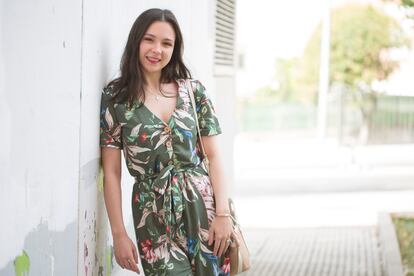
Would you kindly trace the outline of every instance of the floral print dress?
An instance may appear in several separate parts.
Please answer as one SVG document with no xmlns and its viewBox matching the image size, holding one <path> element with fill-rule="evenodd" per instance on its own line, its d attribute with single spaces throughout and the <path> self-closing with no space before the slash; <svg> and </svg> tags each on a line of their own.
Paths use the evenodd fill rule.
<svg viewBox="0 0 414 276">
<path fill-rule="evenodd" d="M 154 114 L 143 104 L 137 102 L 128 109 L 126 104 L 116 103 L 112 105 L 109 101 L 113 95 L 110 87 L 104 87 L 101 100 L 100 143 L 101 147 L 110 147 L 123 150 L 128 171 L 135 179 L 131 201 L 137 243 L 145 275 L 175 275 L 179 276 L 195 275 L 199 276 L 230 275 L 228 252 L 220 258 L 213 255 L 213 246 L 208 245 L 208 230 L 215 213 L 215 205 L 212 185 L 201 160 L 201 152 L 197 142 L 197 130 L 193 110 L 189 93 L 194 93 L 201 135 L 205 136 L 221 134 L 221 129 L 212 102 L 206 93 L 205 88 L 198 80 L 190 80 L 193 91 L 187 91 L 185 79 L 177 79 L 178 95 L 175 109 L 168 122 L 164 122 Z"/>
</svg>

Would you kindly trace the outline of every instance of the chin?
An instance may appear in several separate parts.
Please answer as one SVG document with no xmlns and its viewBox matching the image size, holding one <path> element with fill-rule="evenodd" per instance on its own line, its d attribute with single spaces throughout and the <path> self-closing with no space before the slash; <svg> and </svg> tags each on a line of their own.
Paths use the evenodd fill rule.
<svg viewBox="0 0 414 276">
<path fill-rule="evenodd" d="M 144 68 L 144 71 L 147 73 L 154 73 L 161 72 L 162 68 Z"/>
</svg>

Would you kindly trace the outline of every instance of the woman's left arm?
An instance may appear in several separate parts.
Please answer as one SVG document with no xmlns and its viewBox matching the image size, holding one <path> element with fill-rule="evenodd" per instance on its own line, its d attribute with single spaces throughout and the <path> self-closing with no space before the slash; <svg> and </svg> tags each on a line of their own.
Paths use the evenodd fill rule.
<svg viewBox="0 0 414 276">
<path fill-rule="evenodd" d="M 211 136 L 202 136 L 203 145 L 209 160 L 210 164 L 209 170 L 210 178 L 213 188 L 215 196 L 215 205 L 217 214 L 229 214 L 228 193 L 228 187 L 224 170 L 222 162 L 218 142 L 219 144 L 219 139 L 217 135 Z"/>
<path fill-rule="evenodd" d="M 231 217 L 220 216 L 222 214 L 229 214 L 228 193 L 228 186 L 222 162 L 219 148 L 217 135 L 212 136 L 202 136 L 204 148 L 209 160 L 209 174 L 211 183 L 214 191 L 216 212 L 219 216 L 215 217 L 212 222 L 209 231 L 209 242 L 210 246 L 214 242 L 214 250 L 213 255 L 220 256 L 225 252 L 229 245 L 227 242 L 232 236 L 232 230 L 233 232 Z"/>
</svg>

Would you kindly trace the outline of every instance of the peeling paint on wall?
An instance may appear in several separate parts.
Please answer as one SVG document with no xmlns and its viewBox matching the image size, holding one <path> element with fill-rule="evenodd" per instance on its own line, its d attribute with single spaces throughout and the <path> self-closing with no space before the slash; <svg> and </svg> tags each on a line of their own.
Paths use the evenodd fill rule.
<svg viewBox="0 0 414 276">
<path fill-rule="evenodd" d="M 86 243 L 84 243 L 84 263 L 85 265 L 84 270 L 85 274 L 84 274 L 85 276 L 88 275 L 88 265 L 85 264 L 87 264 L 88 248 Z"/>
<path fill-rule="evenodd" d="M 113 268 L 113 261 L 114 253 L 113 246 L 109 246 L 106 251 L 106 276 L 110 276 Z"/>
<path fill-rule="evenodd" d="M 79 264 L 79 275 L 87 276 L 91 275 L 106 276 L 110 276 L 113 268 L 113 250 L 110 241 L 108 221 L 103 195 L 103 170 L 100 164 L 100 157 L 90 161 L 81 167 L 81 183 L 80 212 L 84 218 L 80 222 L 80 245 L 82 250 L 79 254 L 81 262 Z"/>
<path fill-rule="evenodd" d="M 79 197 L 80 207 L 80 216 L 79 225 L 80 223 L 79 255 L 78 276 L 89 276 L 93 275 L 98 276 L 123 275 L 125 273 L 115 261 L 112 239 L 109 222 L 104 200 L 103 191 L 103 170 L 100 158 L 95 158 L 84 164 L 81 168 L 80 199 Z M 126 228 L 131 231 L 130 235 L 135 236 L 132 216 L 131 214 L 129 217 L 130 220 L 126 222 Z M 122 192 L 128 194 L 133 191 L 126 189 Z M 124 211 L 129 213 L 129 210 Z M 130 189 L 133 187 L 127 187 Z"/>
<path fill-rule="evenodd" d="M 21 249 L 22 251 L 21 255 L 11 257 L 4 267 L 0 268 L 0 275 L 5 275 L 9 276 L 14 275 L 18 276 L 37 275 L 47 276 L 60 275 L 77 275 L 76 270 L 77 260 L 76 256 L 77 250 L 76 242 L 77 238 L 77 222 L 73 221 L 66 226 L 64 230 L 60 231 L 55 231 L 49 227 L 48 221 L 42 220 L 37 226 L 25 236 Z"/>
<path fill-rule="evenodd" d="M 29 275 L 30 263 L 30 259 L 28 255 L 24 250 L 23 253 L 19 256 L 16 257 L 14 261 L 15 275 L 18 276 L 27 276 Z"/>
</svg>

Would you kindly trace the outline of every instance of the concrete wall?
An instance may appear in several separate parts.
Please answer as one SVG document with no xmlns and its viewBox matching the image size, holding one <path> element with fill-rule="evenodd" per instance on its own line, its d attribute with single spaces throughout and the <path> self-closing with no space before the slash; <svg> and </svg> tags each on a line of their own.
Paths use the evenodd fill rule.
<svg viewBox="0 0 414 276">
<path fill-rule="evenodd" d="M 102 194 L 102 175 L 99 162 L 99 105 L 102 86 L 117 74 L 121 55 L 130 29 L 137 16 L 146 9 L 156 7 L 171 9 L 176 15 L 182 28 L 185 42 L 185 60 L 194 76 L 202 81 L 217 104 L 225 134 L 220 139 L 226 143 L 231 141 L 230 119 L 224 100 L 228 102 L 228 95 L 219 95 L 216 88 L 218 82 L 212 71 L 214 32 L 211 26 L 214 22 L 214 1 L 138 1 L 126 0 L 54 1 L 46 0 L 33 2 L 20 0 L 0 0 L 0 123 L 2 130 L 0 137 L 0 216 L 2 227 L 0 237 L 0 275 L 130 275 L 118 267 L 113 256 L 112 241 Z M 124 220 L 131 238 L 135 241 L 129 200 L 133 182 L 124 166 L 122 183 Z M 223 145 L 226 164 L 232 159 L 232 149 Z"/>
<path fill-rule="evenodd" d="M 79 181 L 79 145 L 81 70 L 81 27 L 82 7 L 80 1 L 64 1 L 57 3 L 51 0 L 37 1 L 1 1 L 1 78 L 1 93 L 0 123 L 2 127 L 0 160 L 1 164 L 0 185 L 1 234 L 0 239 L 0 275 L 26 275 L 25 270 L 32 275 L 75 275 L 77 262 L 78 191 Z"/>
</svg>

